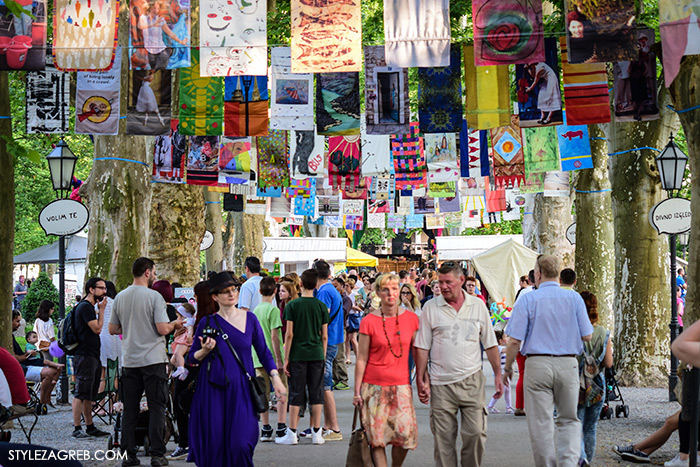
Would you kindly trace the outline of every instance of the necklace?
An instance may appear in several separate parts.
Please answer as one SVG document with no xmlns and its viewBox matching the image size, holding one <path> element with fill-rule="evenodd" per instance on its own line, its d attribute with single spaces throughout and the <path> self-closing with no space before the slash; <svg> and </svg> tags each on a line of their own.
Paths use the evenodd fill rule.
<svg viewBox="0 0 700 467">
<path fill-rule="evenodd" d="M 386 328 L 386 318 L 383 311 L 383 307 L 380 307 L 380 313 L 382 317 L 382 321 L 383 329 L 388 346 L 390 351 L 394 357 L 398 359 L 402 357 L 403 353 L 403 348 L 401 340 L 398 317 L 398 309 L 396 316 L 396 323 L 397 335 L 399 338 L 399 355 L 396 355 L 392 347 Z"/>
</svg>

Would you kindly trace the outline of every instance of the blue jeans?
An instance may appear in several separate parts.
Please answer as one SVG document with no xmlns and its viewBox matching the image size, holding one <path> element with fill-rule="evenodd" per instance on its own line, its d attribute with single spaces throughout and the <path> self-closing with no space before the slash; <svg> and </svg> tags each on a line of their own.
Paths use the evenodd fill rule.
<svg viewBox="0 0 700 467">
<path fill-rule="evenodd" d="M 337 345 L 327 345 L 325 365 L 324 382 L 324 391 L 333 391 L 333 363 L 337 354 Z"/>
<path fill-rule="evenodd" d="M 581 405 L 578 406 L 578 417 L 582 425 L 581 458 L 586 460 L 591 464 L 595 453 L 597 425 L 604 402 L 604 399 L 590 407 L 586 407 Z"/>
</svg>

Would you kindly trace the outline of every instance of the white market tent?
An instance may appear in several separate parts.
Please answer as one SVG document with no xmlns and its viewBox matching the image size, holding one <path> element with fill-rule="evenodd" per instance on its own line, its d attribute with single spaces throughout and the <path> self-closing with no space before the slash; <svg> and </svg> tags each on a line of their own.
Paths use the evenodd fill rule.
<svg viewBox="0 0 700 467">
<path fill-rule="evenodd" d="M 316 259 L 323 259 L 330 263 L 345 263 L 347 256 L 347 239 L 343 238 L 282 237 L 263 237 L 263 267 L 272 270 L 276 257 L 281 265 L 281 274 L 292 272 L 300 273 L 311 266 Z"/>
<path fill-rule="evenodd" d="M 473 235 L 471 236 L 444 236 L 436 237 L 437 244 L 436 245 L 440 262 L 445 261 L 454 260 L 458 261 L 463 260 L 469 260 L 473 257 L 498 245 L 510 239 L 522 245 L 523 241 L 523 235 Z"/>
</svg>

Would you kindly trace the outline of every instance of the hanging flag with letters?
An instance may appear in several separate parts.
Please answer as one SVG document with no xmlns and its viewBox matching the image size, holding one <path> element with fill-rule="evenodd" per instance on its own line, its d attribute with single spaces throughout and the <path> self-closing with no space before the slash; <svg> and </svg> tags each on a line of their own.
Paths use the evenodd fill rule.
<svg viewBox="0 0 700 467">
<path fill-rule="evenodd" d="M 114 135 L 118 134 L 120 114 L 120 89 L 121 67 L 121 48 L 118 47 L 113 66 L 109 71 L 87 72 L 77 72 L 76 105 L 75 133 L 92 134 Z"/>
<path fill-rule="evenodd" d="M 70 74 L 61 72 L 50 66 L 46 66 L 45 71 L 28 72 L 26 79 L 26 133 L 67 133 L 70 128 Z"/>
</svg>

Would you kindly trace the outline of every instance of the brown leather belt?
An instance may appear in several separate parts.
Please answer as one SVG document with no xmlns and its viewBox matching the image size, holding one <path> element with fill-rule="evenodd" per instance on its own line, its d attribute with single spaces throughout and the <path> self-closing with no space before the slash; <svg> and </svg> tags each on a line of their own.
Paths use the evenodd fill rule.
<svg viewBox="0 0 700 467">
<path fill-rule="evenodd" d="M 576 356 L 577 355 L 571 354 L 560 355 L 546 354 L 529 354 L 525 356 L 528 357 L 571 357 L 575 358 Z"/>
</svg>

